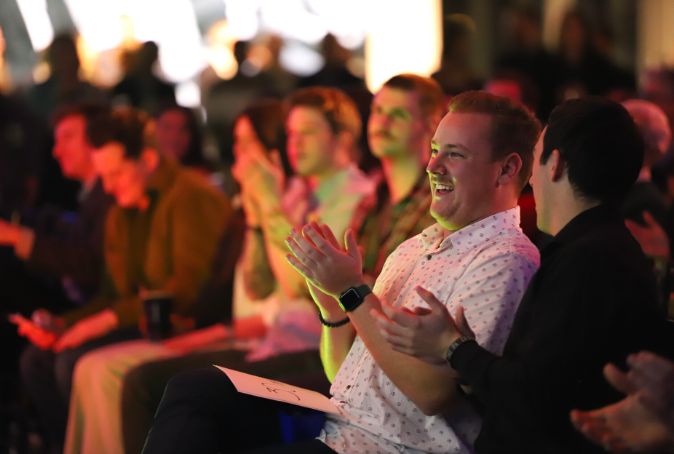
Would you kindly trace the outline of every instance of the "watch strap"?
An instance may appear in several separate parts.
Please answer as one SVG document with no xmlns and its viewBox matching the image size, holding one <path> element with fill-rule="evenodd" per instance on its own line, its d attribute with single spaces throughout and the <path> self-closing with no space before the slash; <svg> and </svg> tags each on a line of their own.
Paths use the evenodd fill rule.
<svg viewBox="0 0 674 454">
<path fill-rule="evenodd" d="M 451 359 L 454 353 L 458 348 L 460 346 L 464 343 L 474 339 L 462 335 L 450 344 L 446 352 L 445 357 L 446 362 L 451 366 Z"/>
</svg>

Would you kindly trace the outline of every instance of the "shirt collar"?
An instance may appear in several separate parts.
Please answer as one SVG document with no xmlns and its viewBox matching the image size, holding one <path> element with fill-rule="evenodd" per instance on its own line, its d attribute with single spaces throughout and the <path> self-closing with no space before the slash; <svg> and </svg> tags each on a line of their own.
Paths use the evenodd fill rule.
<svg viewBox="0 0 674 454">
<path fill-rule="evenodd" d="M 623 221 L 618 210 L 618 209 L 610 205 L 604 204 L 583 211 L 565 225 L 545 248 L 546 251 L 562 244 L 572 241 L 580 236 L 589 229 L 599 225 Z"/>
<path fill-rule="evenodd" d="M 447 231 L 443 227 L 436 223 L 422 231 L 420 238 L 424 245 L 428 249 L 433 249 L 435 253 L 450 248 L 460 253 L 473 248 L 478 244 L 484 242 L 513 229 L 520 230 L 520 209 L 518 205 L 516 207 L 493 214 L 466 226 L 461 229 L 451 233 L 445 238 L 443 238 Z"/>
</svg>

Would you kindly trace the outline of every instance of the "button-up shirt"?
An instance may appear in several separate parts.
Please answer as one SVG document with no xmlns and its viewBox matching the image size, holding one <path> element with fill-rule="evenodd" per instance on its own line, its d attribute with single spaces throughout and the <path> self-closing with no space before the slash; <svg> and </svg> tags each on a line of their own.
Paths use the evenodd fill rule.
<svg viewBox="0 0 674 454">
<path fill-rule="evenodd" d="M 463 305 L 467 319 L 475 334 L 478 343 L 493 352 L 501 352 L 507 338 L 517 306 L 539 263 L 539 252 L 519 228 L 519 207 L 487 217 L 448 235 L 446 230 L 436 224 L 402 244 L 389 256 L 373 289 L 378 298 L 398 307 L 428 307 L 413 289 L 420 285 L 430 291 L 453 312 Z M 334 380 L 331 390 L 333 402 L 341 408 L 343 417 L 330 417 L 320 437 L 326 444 L 339 453 L 396 453 L 400 452 L 463 453 L 472 452 L 471 447 L 480 429 L 480 418 L 464 398 L 457 398 L 443 416 L 426 416 L 392 382 L 377 364 L 361 339 L 357 337 Z"/>
</svg>

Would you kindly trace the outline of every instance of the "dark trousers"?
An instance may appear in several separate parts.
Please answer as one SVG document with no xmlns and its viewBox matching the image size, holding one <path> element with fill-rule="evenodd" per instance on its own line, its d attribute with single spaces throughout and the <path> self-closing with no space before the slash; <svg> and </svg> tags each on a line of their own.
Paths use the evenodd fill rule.
<svg viewBox="0 0 674 454">
<path fill-rule="evenodd" d="M 60 446 L 64 441 L 73 370 L 78 359 L 86 353 L 100 347 L 119 342 L 140 338 L 140 332 L 134 328 L 113 331 L 106 335 L 83 344 L 76 348 L 66 350 L 60 353 L 55 353 L 49 350 L 42 350 L 32 345 L 28 346 L 23 352 L 20 359 L 20 371 L 23 384 L 36 409 L 49 443 L 54 446 Z"/>
<path fill-rule="evenodd" d="M 279 425 L 279 412 L 292 406 L 239 393 L 225 374 L 214 367 L 180 373 L 169 381 L 158 409 L 143 452 L 147 454 L 162 453 L 202 452 L 206 453 L 227 452 L 243 452 L 278 445 L 282 440 Z M 288 382 L 296 385 L 324 391 L 328 382 L 320 368 L 320 373 L 298 370 L 308 365 L 309 354 L 318 359 L 317 351 L 297 354 L 284 355 L 264 361 L 242 364 L 238 367 L 232 364 L 223 365 L 249 373 Z M 298 444 L 294 450 L 280 452 L 333 452 L 320 442 L 312 441 Z M 301 446 L 306 446 L 307 451 L 297 451 Z M 260 452 L 278 452 L 261 450 Z"/>
</svg>

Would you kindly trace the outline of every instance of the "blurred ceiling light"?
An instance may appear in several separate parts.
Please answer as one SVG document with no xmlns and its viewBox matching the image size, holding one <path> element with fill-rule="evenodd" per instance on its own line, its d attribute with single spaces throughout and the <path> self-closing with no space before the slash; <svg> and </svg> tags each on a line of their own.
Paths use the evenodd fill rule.
<svg viewBox="0 0 674 454">
<path fill-rule="evenodd" d="M 281 35 L 285 38 L 292 39 L 311 44 L 318 44 L 327 33 L 326 22 L 325 17 L 319 16 L 310 12 L 305 7 L 304 0 L 287 0 L 283 1 L 273 0 L 262 0 L 260 16 L 265 31 Z"/>
<path fill-rule="evenodd" d="M 238 65 L 234 56 L 233 51 L 234 45 L 237 41 L 230 31 L 228 20 L 220 20 L 213 24 L 207 33 L 207 40 L 208 46 L 207 55 L 208 63 L 219 78 L 227 80 L 231 79 L 236 73 L 238 69 Z"/>
<path fill-rule="evenodd" d="M 54 32 L 47 10 L 46 0 L 16 0 L 30 38 L 31 43 L 35 51 L 42 51 L 50 44 L 54 36 Z"/>
<path fill-rule="evenodd" d="M 193 81 L 190 81 L 177 84 L 175 92 L 176 101 L 179 105 L 190 108 L 195 108 L 200 106 L 201 100 L 200 93 L 200 89 L 198 85 Z"/>
<path fill-rule="evenodd" d="M 87 0 L 64 0 L 66 5 L 79 33 L 93 52 L 99 52 L 117 47 L 123 40 L 123 27 L 119 20 L 114 19 L 121 18 L 123 14 L 119 7 L 119 2 L 112 0 L 99 0 L 95 1 Z"/>
<path fill-rule="evenodd" d="M 440 0 L 399 0 L 385 3 L 386 20 L 370 21 L 365 47 L 367 86 L 373 92 L 379 89 L 384 82 L 394 75 L 405 72 L 409 72 L 427 76 L 439 69 L 441 59 L 442 15 Z M 382 12 L 374 9 L 382 7 L 382 3 L 371 0 L 363 3 L 367 17 L 375 17 Z"/>
<path fill-rule="evenodd" d="M 229 30 L 232 36 L 240 40 L 252 40 L 257 34 L 259 30 L 259 23 L 257 14 L 260 7 L 260 0 L 223 0 L 225 7 L 225 15 L 230 25 Z"/>
<path fill-rule="evenodd" d="M 308 76 L 313 74 L 320 70 L 324 63 L 323 57 L 317 52 L 310 47 L 302 43 L 295 41 L 286 41 L 286 42 L 280 53 L 280 64 L 289 71 L 300 76 Z"/>
<path fill-rule="evenodd" d="M 342 46 L 349 49 L 354 49 L 363 45 L 366 35 L 365 31 L 367 18 L 363 12 L 362 4 L 364 0 L 342 0 L 339 2 L 333 2 L 322 0 L 304 0 L 310 11 L 314 13 L 324 21 L 327 32 L 333 34 Z"/>
<path fill-rule="evenodd" d="M 191 0 L 173 0 L 169 2 L 162 0 L 125 0 L 120 2 L 123 12 L 131 18 L 136 39 L 140 41 L 155 41 L 159 48 L 159 62 L 162 70 L 167 79 L 175 82 L 188 80 L 198 74 L 206 65 L 205 53 L 201 43 L 201 38 Z M 161 11 L 161 17 L 157 16 Z"/>
</svg>

